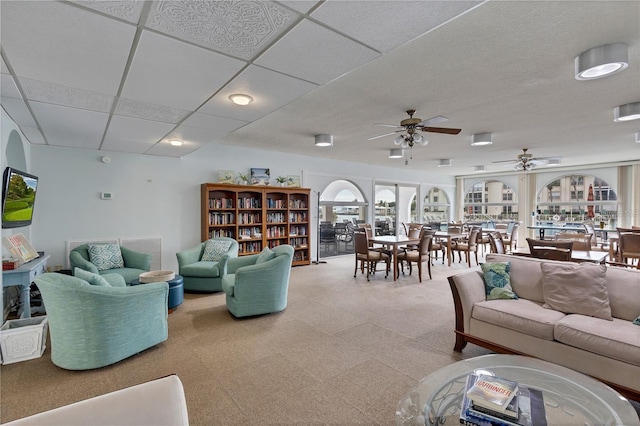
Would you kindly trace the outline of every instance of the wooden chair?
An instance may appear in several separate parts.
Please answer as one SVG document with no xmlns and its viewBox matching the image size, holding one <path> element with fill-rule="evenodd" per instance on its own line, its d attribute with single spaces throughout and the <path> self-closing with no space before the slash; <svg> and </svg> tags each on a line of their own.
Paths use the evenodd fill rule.
<svg viewBox="0 0 640 426">
<path fill-rule="evenodd" d="M 637 262 L 637 269 L 640 269 L 640 232 L 622 232 L 619 236 L 619 247 L 621 263 L 628 263 L 632 265 Z"/>
<path fill-rule="evenodd" d="M 446 256 L 445 255 L 445 245 L 441 241 L 437 239 L 435 235 L 438 230 L 428 229 L 425 228 L 423 232 L 427 234 L 432 236 L 431 250 L 433 251 L 434 255 L 432 258 L 432 265 L 433 263 L 433 258 L 438 259 L 438 252 L 442 252 L 442 262 L 444 265 Z"/>
<path fill-rule="evenodd" d="M 385 272 L 386 270 L 385 278 L 387 278 L 390 270 L 391 258 L 388 254 L 380 251 L 370 249 L 367 234 L 360 228 L 354 231 L 355 263 L 354 277 L 356 277 L 358 268 L 359 266 L 362 274 L 366 268 L 367 281 L 370 281 L 370 275 L 375 273 L 378 262 L 384 261 L 386 264 Z"/>
<path fill-rule="evenodd" d="M 563 241 L 538 240 L 527 238 L 527 242 L 529 246 L 531 257 L 553 260 L 571 261 L 574 241 Z"/>
<path fill-rule="evenodd" d="M 422 282 L 422 263 L 427 262 L 428 267 L 429 279 L 432 279 L 431 268 L 432 235 L 431 235 L 426 232 L 422 232 L 417 250 L 405 250 L 398 254 L 396 261 L 402 264 L 405 260 L 408 264 L 410 276 L 412 272 L 412 262 L 417 262 L 419 282 Z M 401 268 L 404 275 L 404 267 Z"/>
<path fill-rule="evenodd" d="M 592 234 L 579 233 L 573 232 L 560 232 L 555 235 L 555 241 L 574 241 L 573 250 L 590 251 L 592 247 Z"/>
<path fill-rule="evenodd" d="M 453 248 L 454 251 L 458 251 L 459 255 L 459 261 L 462 262 L 462 252 L 464 252 L 469 267 L 471 267 L 471 253 L 474 253 L 475 255 L 476 264 L 478 265 L 478 249 L 477 238 L 480 231 L 482 227 L 473 226 L 466 241 L 458 241 Z"/>
<path fill-rule="evenodd" d="M 494 231 L 489 233 L 488 235 L 490 246 L 491 253 L 505 254 L 506 252 L 502 238 L 502 234 L 498 231 Z"/>
</svg>

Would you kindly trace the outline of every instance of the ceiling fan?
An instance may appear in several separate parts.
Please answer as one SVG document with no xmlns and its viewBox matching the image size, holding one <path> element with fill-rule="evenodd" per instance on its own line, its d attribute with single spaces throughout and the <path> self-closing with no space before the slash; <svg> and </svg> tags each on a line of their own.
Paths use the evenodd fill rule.
<svg viewBox="0 0 640 426">
<path fill-rule="evenodd" d="M 528 153 L 528 148 L 523 148 L 523 153 L 519 154 L 516 159 L 512 160 L 505 160 L 495 161 L 492 163 L 510 163 L 514 165 L 515 170 L 523 171 L 527 171 L 532 169 L 538 166 L 547 164 L 551 160 L 559 160 L 560 157 L 534 157 L 533 154 Z"/>
</svg>

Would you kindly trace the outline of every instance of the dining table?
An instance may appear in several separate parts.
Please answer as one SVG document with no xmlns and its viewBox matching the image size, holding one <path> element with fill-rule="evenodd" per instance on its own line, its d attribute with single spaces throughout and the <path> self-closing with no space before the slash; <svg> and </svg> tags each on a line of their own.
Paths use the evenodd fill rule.
<svg viewBox="0 0 640 426">
<path fill-rule="evenodd" d="M 385 235 L 381 236 L 376 236 L 368 240 L 375 244 L 379 244 L 384 246 L 390 248 L 392 252 L 393 270 L 393 278 L 395 282 L 398 277 L 398 267 L 397 256 L 399 248 L 411 244 L 418 244 L 421 240 L 418 238 L 411 238 L 407 236 L 401 235 Z"/>
<path fill-rule="evenodd" d="M 466 237 L 468 233 L 460 232 L 436 231 L 434 237 L 441 240 L 446 240 L 447 254 L 448 266 L 451 266 L 452 260 L 452 242 L 457 239 L 462 239 Z"/>
<path fill-rule="evenodd" d="M 572 250 L 571 257 L 572 262 L 582 262 L 603 263 L 605 262 L 609 254 L 607 251 L 592 250 L 588 251 L 578 250 Z M 531 256 L 528 248 L 518 248 L 520 249 L 513 250 L 510 254 L 521 256 Z"/>
</svg>

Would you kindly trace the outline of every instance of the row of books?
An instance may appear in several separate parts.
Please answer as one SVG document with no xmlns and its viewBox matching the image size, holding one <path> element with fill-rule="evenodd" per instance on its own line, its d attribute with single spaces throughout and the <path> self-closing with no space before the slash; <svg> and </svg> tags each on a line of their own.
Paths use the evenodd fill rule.
<svg viewBox="0 0 640 426">
<path fill-rule="evenodd" d="M 538 389 L 532 388 L 507 379 L 486 374 L 478 374 L 472 373 L 468 375 L 460 413 L 460 423 L 469 426 L 546 426 L 547 424 L 542 392 Z"/>
</svg>

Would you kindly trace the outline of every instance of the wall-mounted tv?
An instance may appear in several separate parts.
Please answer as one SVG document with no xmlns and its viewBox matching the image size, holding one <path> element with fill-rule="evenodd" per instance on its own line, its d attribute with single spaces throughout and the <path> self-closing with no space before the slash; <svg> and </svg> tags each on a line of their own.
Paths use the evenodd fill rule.
<svg viewBox="0 0 640 426">
<path fill-rule="evenodd" d="M 15 169 L 8 166 L 4 171 L 3 180 L 2 205 L 2 228 L 13 228 L 22 227 L 30 225 L 32 221 L 38 181 L 38 177 Z"/>
</svg>

